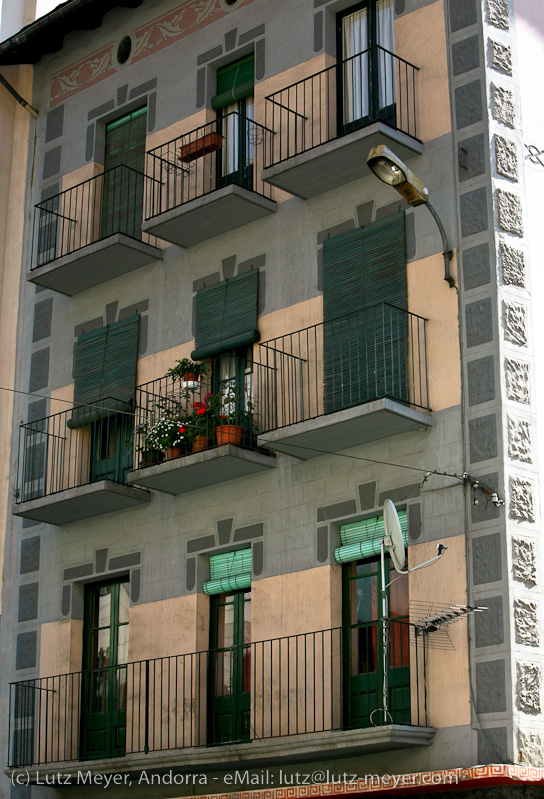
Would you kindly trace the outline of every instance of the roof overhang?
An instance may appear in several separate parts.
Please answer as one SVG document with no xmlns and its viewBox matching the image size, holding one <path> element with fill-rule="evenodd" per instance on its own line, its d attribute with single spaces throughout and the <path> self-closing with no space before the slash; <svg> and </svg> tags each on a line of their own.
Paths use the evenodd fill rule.
<svg viewBox="0 0 544 799">
<path fill-rule="evenodd" d="M 144 0 L 120 0 L 114 4 L 109 0 L 68 0 L 44 16 L 23 28 L 17 33 L 0 44 L 0 65 L 31 64 L 37 63 L 42 55 L 56 53 L 62 49 L 65 36 L 77 30 L 95 30 L 101 26 L 106 13 L 117 8 L 135 8 L 141 5 Z"/>
</svg>

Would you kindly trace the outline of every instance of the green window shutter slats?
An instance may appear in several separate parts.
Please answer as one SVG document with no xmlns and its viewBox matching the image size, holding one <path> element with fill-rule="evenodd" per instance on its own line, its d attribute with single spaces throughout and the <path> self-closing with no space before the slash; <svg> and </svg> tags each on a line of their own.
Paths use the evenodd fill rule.
<svg viewBox="0 0 544 799">
<path fill-rule="evenodd" d="M 384 521 L 383 516 L 379 516 L 342 526 L 340 531 L 341 545 L 335 549 L 335 558 L 338 563 L 346 563 L 363 558 L 371 557 L 380 554 L 381 542 L 385 535 Z M 408 544 L 408 523 L 406 510 L 400 510 L 398 514 L 405 546 Z"/>
<path fill-rule="evenodd" d="M 407 302 L 404 212 L 399 213 L 324 241 L 323 248 L 324 364 L 324 394 L 325 412 L 330 413 L 384 396 L 393 396 L 397 399 L 407 399 L 406 360 L 406 315 L 401 311 L 387 308 L 384 304 L 390 304 L 406 310 Z"/>
<path fill-rule="evenodd" d="M 105 171 L 102 202 L 101 237 L 104 238 L 117 233 L 122 233 L 137 239 L 141 237 L 141 230 L 144 189 L 145 154 L 147 111 L 146 106 L 109 124 L 106 128 L 106 136 L 104 170 Z M 130 169 L 122 169 L 123 165 Z"/>
<path fill-rule="evenodd" d="M 217 284 L 197 292 L 195 311 L 195 348 L 191 355 L 193 359 L 197 360 L 253 343 L 259 339 L 257 321 L 258 270 L 254 270 Z"/>
<path fill-rule="evenodd" d="M 363 307 L 369 307 L 384 302 L 407 310 L 406 256 L 405 245 L 405 216 L 403 211 L 392 216 L 381 219 L 363 228 L 362 245 L 363 280 Z"/>
<path fill-rule="evenodd" d="M 142 172 L 144 171 L 147 112 L 147 108 L 143 107 L 109 124 L 106 128 L 106 137 L 104 171 L 121 165 L 125 165 Z"/>
<path fill-rule="evenodd" d="M 254 55 L 252 54 L 234 63 L 217 70 L 217 93 L 211 100 L 213 110 L 218 110 L 237 100 L 239 100 L 252 94 L 254 90 Z"/>
<path fill-rule="evenodd" d="M 139 315 L 130 318 L 80 336 L 76 344 L 75 365 L 74 405 L 83 405 L 100 406 L 75 408 L 70 425 L 77 426 L 89 421 L 100 418 L 112 411 L 131 408 L 136 380 L 136 368 L 138 349 Z"/>
<path fill-rule="evenodd" d="M 210 556 L 210 580 L 204 583 L 203 589 L 206 594 L 213 595 L 251 587 L 252 551 L 248 549 L 214 555 Z"/>
</svg>

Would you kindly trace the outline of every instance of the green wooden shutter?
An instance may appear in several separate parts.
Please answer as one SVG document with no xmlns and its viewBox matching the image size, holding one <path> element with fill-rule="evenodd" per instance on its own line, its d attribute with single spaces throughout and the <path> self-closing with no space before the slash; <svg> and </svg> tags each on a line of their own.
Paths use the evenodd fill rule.
<svg viewBox="0 0 544 799">
<path fill-rule="evenodd" d="M 236 590 L 249 588 L 251 584 L 252 556 L 251 548 L 214 555 L 210 556 L 210 580 L 204 583 L 203 589 L 206 594 L 210 595 L 219 594 Z"/>
<path fill-rule="evenodd" d="M 325 241 L 323 247 L 324 362 L 324 407 L 327 414 L 384 396 L 393 396 L 397 399 L 407 399 L 406 362 L 406 313 L 383 304 L 390 304 L 402 309 L 407 307 L 404 211 L 396 215 L 379 220 L 361 229 L 357 229 Z"/>
<path fill-rule="evenodd" d="M 248 346 L 260 338 L 257 325 L 258 270 L 252 270 L 197 292 L 195 311 L 195 348 L 191 355 L 191 359 L 198 360 L 243 346 Z"/>
<path fill-rule="evenodd" d="M 78 338 L 75 355 L 75 368 L 74 405 L 83 405 L 100 406 L 75 408 L 69 425 L 74 427 L 105 416 L 114 411 L 132 408 L 136 378 L 136 367 L 138 351 L 139 314 L 130 318 L 82 335 Z"/>
<path fill-rule="evenodd" d="M 348 524 L 342 526 L 340 531 L 341 545 L 335 549 L 335 560 L 341 564 L 364 558 L 372 557 L 379 554 L 381 549 L 381 542 L 385 535 L 383 515 Z M 408 544 L 408 531 L 407 510 L 400 510 L 398 514 L 405 546 Z"/>
<path fill-rule="evenodd" d="M 141 238 L 141 229 L 144 188 L 145 154 L 147 108 L 143 107 L 111 123 L 106 126 L 106 135 L 102 213 L 102 220 L 101 234 L 103 238 L 119 232 L 137 239 Z"/>
<path fill-rule="evenodd" d="M 212 109 L 217 110 L 223 108 L 233 102 L 253 94 L 254 88 L 254 55 L 252 54 L 217 70 L 217 93 L 212 99 Z"/>
</svg>

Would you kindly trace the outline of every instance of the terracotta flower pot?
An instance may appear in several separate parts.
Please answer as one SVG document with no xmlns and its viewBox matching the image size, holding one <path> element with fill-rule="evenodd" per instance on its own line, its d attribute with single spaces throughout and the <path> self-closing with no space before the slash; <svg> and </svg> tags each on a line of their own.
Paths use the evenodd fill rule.
<svg viewBox="0 0 544 799">
<path fill-rule="evenodd" d="M 169 447 L 165 448 L 166 458 L 168 460 L 174 459 L 179 457 L 184 454 L 184 448 L 180 446 L 173 447 Z"/>
<path fill-rule="evenodd" d="M 216 443 L 219 445 L 229 444 L 240 445 L 242 440 L 243 433 L 243 429 L 241 426 L 230 424 L 217 426 L 215 429 Z"/>
<path fill-rule="evenodd" d="M 184 388 L 196 388 L 199 384 L 199 375 L 195 374 L 192 372 L 188 372 L 183 374 L 181 382 Z"/>
<path fill-rule="evenodd" d="M 206 435 L 196 435 L 193 442 L 192 451 L 197 452 L 204 450 L 208 448 L 208 439 Z"/>
</svg>

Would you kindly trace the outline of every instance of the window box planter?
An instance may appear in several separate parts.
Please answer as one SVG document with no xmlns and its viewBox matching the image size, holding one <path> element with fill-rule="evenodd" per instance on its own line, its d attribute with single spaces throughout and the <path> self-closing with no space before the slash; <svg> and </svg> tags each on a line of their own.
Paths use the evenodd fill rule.
<svg viewBox="0 0 544 799">
<path fill-rule="evenodd" d="M 202 137 L 182 146 L 180 150 L 179 160 L 185 163 L 189 163 L 204 155 L 214 152 L 222 147 L 222 136 L 216 132 L 212 132 Z"/>
</svg>

